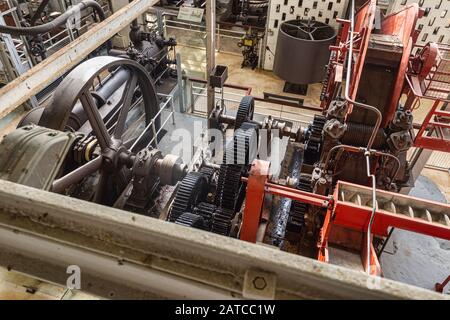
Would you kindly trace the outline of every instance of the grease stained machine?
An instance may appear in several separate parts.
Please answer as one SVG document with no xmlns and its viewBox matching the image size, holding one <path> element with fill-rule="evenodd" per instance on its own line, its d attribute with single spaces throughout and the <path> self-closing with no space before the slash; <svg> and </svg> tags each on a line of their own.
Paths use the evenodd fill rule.
<svg viewBox="0 0 450 320">
<path fill-rule="evenodd" d="M 361 268 L 374 275 L 383 275 L 377 256 L 392 230 L 398 228 L 450 240 L 450 206 L 403 195 L 414 183 L 413 163 L 405 155 L 414 148 L 450 152 L 450 112 L 448 108 L 450 48 L 431 43 L 419 48 L 415 46 L 417 20 L 422 13 L 417 5 L 411 5 L 382 19 L 380 28 L 375 29 L 376 1 L 369 1 L 357 11 L 351 8 L 349 20 L 339 20 L 342 26 L 331 53 L 321 96 L 322 113 L 315 116 L 312 123 L 295 131 L 284 123 L 268 117 L 262 121 L 253 120 L 254 100 L 250 95 L 243 98 L 235 116 L 229 116 L 219 105 L 210 116 L 210 127 L 222 130 L 234 130 L 233 137 L 226 145 L 223 153 L 215 156 L 225 160 L 219 164 L 205 158 L 186 168 L 176 156 L 162 154 L 151 145 L 161 122 L 154 119 L 158 112 L 159 99 L 155 85 L 155 66 L 168 65 L 171 61 L 156 64 L 153 54 L 147 56 L 148 48 L 156 45 L 160 50 L 174 45 L 173 40 L 153 39 L 134 29 L 134 46 L 120 55 L 97 57 L 84 62 L 70 72 L 55 91 L 52 104 L 43 109 L 33 110 L 14 132 L 5 137 L 1 145 L 1 178 L 170 221 L 174 223 L 252 242 L 262 242 L 292 253 L 331 263 L 337 250 L 355 253 L 361 256 Z M 258 135 L 263 129 L 277 131 L 281 137 L 289 139 L 279 175 L 275 179 L 269 175 L 270 162 L 260 155 L 257 146 L 269 142 Z M 421 125 L 414 122 L 413 109 L 422 100 L 431 101 L 431 109 Z"/>
</svg>

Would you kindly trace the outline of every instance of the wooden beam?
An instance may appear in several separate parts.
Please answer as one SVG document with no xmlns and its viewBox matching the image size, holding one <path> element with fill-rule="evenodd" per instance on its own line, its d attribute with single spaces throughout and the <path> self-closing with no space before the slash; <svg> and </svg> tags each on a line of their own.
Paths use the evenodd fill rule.
<svg viewBox="0 0 450 320">
<path fill-rule="evenodd" d="M 78 38 L 17 78 L 8 84 L 0 90 L 0 118 L 2 118 L 42 90 L 53 81 L 75 66 L 80 62 L 90 53 L 117 33 L 124 29 L 131 21 L 139 16 L 155 4 L 158 0 L 135 0 L 119 10 L 105 20 L 96 25 Z"/>
</svg>

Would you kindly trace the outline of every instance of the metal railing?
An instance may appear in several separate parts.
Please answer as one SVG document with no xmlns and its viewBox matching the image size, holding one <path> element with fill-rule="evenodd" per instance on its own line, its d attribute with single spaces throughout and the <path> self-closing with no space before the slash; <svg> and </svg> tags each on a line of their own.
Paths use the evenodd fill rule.
<svg viewBox="0 0 450 320">
<path fill-rule="evenodd" d="M 173 100 L 173 96 L 165 94 L 159 93 L 157 95 L 166 99 L 160 107 L 160 109 L 154 117 L 150 121 L 129 149 L 132 150 L 138 144 L 145 134 L 147 132 L 151 129 L 152 133 L 152 138 L 146 147 L 150 147 L 153 143 L 154 148 L 158 148 L 158 136 L 164 128 L 169 120 L 172 119 L 172 124 L 175 125 L 175 113 Z M 155 123 L 159 117 L 161 119 L 163 110 L 167 110 L 165 109 L 170 109 L 170 111 L 163 123 L 160 126 L 157 131 Z"/>
<path fill-rule="evenodd" d="M 165 35 L 174 36 L 179 44 L 185 46 L 193 48 L 204 49 L 206 48 L 206 27 L 200 24 L 177 20 L 177 14 L 173 12 L 164 11 L 161 13 L 161 17 L 162 28 Z M 246 34 L 246 29 L 249 27 L 222 22 L 218 22 L 216 25 L 216 51 L 221 52 L 238 55 L 242 54 L 242 49 L 236 45 Z M 149 28 L 156 28 L 157 19 L 146 18 Z M 258 31 L 258 36 L 263 36 L 266 29 L 262 28 L 252 27 L 252 30 Z M 260 58 L 261 57 L 262 45 L 259 45 L 258 49 Z M 147 16 L 155 15 L 155 13 L 148 11 Z M 232 27 L 237 27 L 243 30 L 235 30 L 230 28 Z M 182 33 L 177 33 L 178 31 L 182 31 Z"/>
<path fill-rule="evenodd" d="M 183 34 L 190 40 L 186 41 L 182 41 L 186 38 L 182 36 L 177 36 L 177 40 L 181 45 L 202 49 L 206 48 L 206 26 L 170 19 L 167 19 L 168 15 L 176 18 L 176 15 L 168 13 L 164 13 L 163 22 L 165 33 L 169 34 L 171 29 L 173 34 L 175 30 L 183 31 Z M 224 52 L 234 54 L 241 54 L 241 49 L 237 46 L 237 42 L 247 33 L 245 31 L 233 30 L 223 28 L 220 23 L 216 23 L 216 50 L 219 52 Z M 202 41 L 196 41 L 195 45 L 191 40 L 195 38 Z M 226 41 L 227 39 L 232 40 L 232 43 L 227 45 Z"/>
<path fill-rule="evenodd" d="M 312 121 L 316 112 L 307 108 L 297 107 L 299 112 L 293 112 L 284 110 L 285 107 L 292 107 L 292 105 L 285 103 L 270 100 L 270 101 L 260 98 L 255 98 L 255 114 L 262 116 L 271 116 L 280 120 L 291 122 L 293 127 L 297 128 L 301 126 L 309 125 Z M 223 89 L 217 88 L 215 98 L 216 105 L 220 105 L 224 107 L 225 111 L 237 109 L 242 98 L 243 97 L 251 93 L 251 88 L 241 87 L 234 85 L 225 84 Z M 206 87 L 203 80 L 190 78 L 188 83 L 191 102 L 189 112 L 202 116 L 206 116 Z"/>
<path fill-rule="evenodd" d="M 429 73 L 424 79 L 420 79 L 420 76 L 416 78 L 415 75 L 407 74 L 406 78 L 408 93 L 406 102 L 408 106 L 415 115 L 414 110 L 425 107 L 429 109 L 416 135 L 414 143 L 416 147 L 445 152 L 450 152 L 450 55 L 450 46 L 439 45 L 437 61 Z"/>
<path fill-rule="evenodd" d="M 425 96 L 443 99 L 448 99 L 450 90 L 450 45 L 442 44 L 438 44 L 438 55 L 436 63 L 432 68 L 429 73 L 424 80 L 425 85 L 424 96 Z"/>
</svg>

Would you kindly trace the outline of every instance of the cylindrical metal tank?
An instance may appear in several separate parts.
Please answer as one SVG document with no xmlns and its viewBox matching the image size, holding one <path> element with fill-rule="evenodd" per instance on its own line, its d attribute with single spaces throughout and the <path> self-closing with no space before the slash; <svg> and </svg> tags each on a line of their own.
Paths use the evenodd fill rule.
<svg viewBox="0 0 450 320">
<path fill-rule="evenodd" d="M 335 29 L 328 25 L 317 21 L 301 19 L 303 20 L 292 20 L 282 23 L 279 29 L 273 69 L 274 73 L 285 81 L 295 84 L 309 84 L 322 81 L 325 76 L 325 67 L 328 62 L 330 54 L 329 45 L 334 44 L 337 33 Z"/>
</svg>

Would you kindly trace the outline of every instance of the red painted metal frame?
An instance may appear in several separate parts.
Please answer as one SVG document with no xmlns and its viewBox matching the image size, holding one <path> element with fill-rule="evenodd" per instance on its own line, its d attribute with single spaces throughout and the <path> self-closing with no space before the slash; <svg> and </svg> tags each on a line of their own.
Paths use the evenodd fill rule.
<svg viewBox="0 0 450 320">
<path fill-rule="evenodd" d="M 423 101 L 427 100 L 432 102 L 432 106 L 424 120 L 415 138 L 414 145 L 416 147 L 446 152 L 450 152 L 450 140 L 443 131 L 450 129 L 450 111 L 441 109 L 445 104 L 450 105 L 450 100 L 440 98 L 436 95 L 429 95 L 429 91 L 437 91 L 431 86 L 435 82 L 439 82 L 447 85 L 448 90 L 440 90 L 445 94 L 450 95 L 450 83 L 435 79 L 445 77 L 450 77 L 450 73 L 440 72 L 440 67 L 442 63 L 450 64 L 450 61 L 442 56 L 446 56 L 450 51 L 450 47 L 439 45 L 427 44 L 411 61 L 411 67 L 406 78 L 406 84 L 404 91 L 407 96 L 405 107 L 409 110 L 413 110 L 415 106 Z"/>
<path fill-rule="evenodd" d="M 265 190 L 268 193 L 279 196 L 289 198 L 293 200 L 303 202 L 314 206 L 323 207 L 328 207 L 331 201 L 332 200 L 328 197 L 321 195 L 303 191 L 293 188 L 280 185 L 272 183 L 266 183 Z"/>
<path fill-rule="evenodd" d="M 269 182 L 268 179 L 270 162 L 255 159 L 248 178 L 241 178 L 247 185 L 247 192 L 240 238 L 246 241 L 255 242 L 261 218 L 265 192 L 320 207 L 327 208 L 327 211 L 317 244 L 319 261 L 328 262 L 328 238 L 333 225 L 349 228 L 365 233 L 371 213 L 372 208 L 339 200 L 339 193 L 342 186 L 349 186 L 355 189 L 371 192 L 371 188 L 355 184 L 339 181 L 336 186 L 332 197 L 307 192 Z M 388 228 L 393 227 L 440 238 L 450 240 L 450 227 L 416 218 L 411 218 L 405 215 L 393 213 L 381 209 L 377 209 L 372 227 L 372 234 L 384 237 L 388 236 Z M 370 274 L 375 275 L 381 275 L 382 271 L 374 249 L 372 245 L 371 251 Z M 416 198 L 377 189 L 377 195 L 383 194 L 389 197 L 401 197 L 407 201 L 418 200 Z M 420 201 L 428 203 L 432 206 L 445 206 L 450 213 L 450 205 L 420 199 Z M 365 265 L 365 247 L 362 243 L 361 252 L 362 265 Z"/>
<path fill-rule="evenodd" d="M 355 59 L 350 87 L 350 97 L 355 100 L 359 83 L 368 47 L 370 36 L 373 29 L 376 10 L 376 0 L 369 0 L 356 12 L 355 17 L 354 29 L 355 33 L 354 42 L 354 53 Z M 326 97 L 321 104 L 321 108 L 326 112 L 331 102 L 331 96 L 335 89 L 336 84 L 342 82 L 340 69 L 342 70 L 348 50 L 349 40 L 350 20 L 337 19 L 337 22 L 341 23 L 342 27 L 340 33 L 337 38 L 336 44 L 330 47 L 332 54 L 329 63 L 331 70 L 328 78 L 326 92 Z M 350 107 L 349 112 L 352 112 Z"/>
<path fill-rule="evenodd" d="M 265 185 L 268 178 L 270 166 L 270 162 L 258 160 L 255 160 L 252 164 L 247 181 L 247 188 L 245 206 L 244 210 L 242 226 L 239 237 L 242 240 L 255 243 L 257 238 L 257 234 L 260 222 L 265 192 Z"/>
<path fill-rule="evenodd" d="M 384 237 L 388 236 L 388 228 L 393 227 L 418 233 L 450 240 L 450 226 L 446 226 L 439 224 L 433 223 L 417 218 L 411 218 L 405 215 L 392 213 L 381 209 L 377 209 L 372 226 L 372 234 Z M 338 195 L 339 195 L 340 187 L 345 185 L 352 186 L 361 190 L 371 191 L 371 188 L 365 187 L 360 185 L 339 181 L 335 188 L 333 214 L 332 220 L 333 224 L 338 225 L 360 231 L 365 232 L 371 213 L 371 208 L 339 200 Z M 417 198 L 381 190 L 377 190 L 377 195 L 385 194 L 387 196 L 393 196 L 403 198 L 408 201 L 412 200 L 417 201 Z M 442 206 L 447 208 L 450 213 L 450 205 L 435 202 L 426 200 L 420 199 L 421 202 L 436 206 Z"/>
<path fill-rule="evenodd" d="M 332 210 L 333 209 L 329 208 L 325 216 L 323 225 L 320 231 L 317 245 L 318 249 L 318 260 L 323 262 L 327 262 L 329 261 L 328 250 L 328 240 L 331 229 Z"/>
<path fill-rule="evenodd" d="M 438 292 L 443 293 L 443 291 L 445 287 L 450 281 L 450 275 L 441 283 L 436 283 L 435 286 L 435 290 Z"/>
<path fill-rule="evenodd" d="M 311 193 L 280 185 L 268 182 L 270 162 L 259 160 L 255 160 L 252 164 L 248 178 L 243 177 L 242 181 L 247 183 L 247 188 L 242 226 L 239 237 L 243 241 L 256 242 L 256 237 L 261 219 L 264 197 L 265 193 L 276 195 L 298 201 L 321 207 L 329 207 L 332 203 L 332 199 L 322 195 Z"/>
<path fill-rule="evenodd" d="M 390 104 L 386 110 L 388 110 L 383 116 L 382 128 L 391 122 L 397 109 L 399 100 L 405 83 L 405 77 L 409 63 L 411 53 L 413 46 L 413 37 L 417 20 L 419 16 L 419 8 L 418 4 L 414 3 L 407 6 L 401 10 L 385 17 L 382 23 L 381 33 L 387 35 L 395 35 L 399 37 L 403 47 L 403 52 L 393 89 L 390 100 Z"/>
<path fill-rule="evenodd" d="M 329 208 L 325 216 L 323 225 L 320 231 L 317 245 L 318 249 L 318 254 L 317 258 L 319 262 L 320 261 L 327 263 L 329 262 L 328 244 L 328 240 L 331 229 L 333 226 L 333 209 Z M 371 254 L 370 269 L 369 271 L 371 275 L 382 276 L 382 269 L 373 245 L 370 246 Z M 361 260 L 362 266 L 366 266 L 366 249 L 365 240 L 361 242 Z"/>
</svg>

